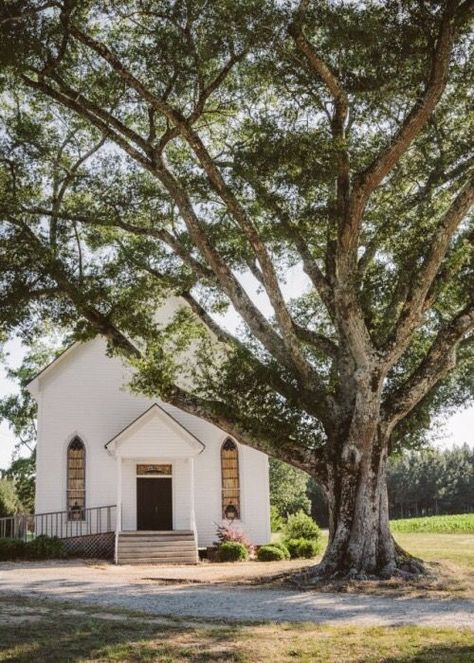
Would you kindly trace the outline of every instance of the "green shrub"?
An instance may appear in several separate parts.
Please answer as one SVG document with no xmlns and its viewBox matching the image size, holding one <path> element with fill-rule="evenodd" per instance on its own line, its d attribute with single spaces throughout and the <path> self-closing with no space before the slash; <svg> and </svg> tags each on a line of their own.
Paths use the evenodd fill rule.
<svg viewBox="0 0 474 663">
<path fill-rule="evenodd" d="M 283 552 L 284 556 L 285 559 L 289 560 L 290 558 L 290 553 L 285 543 L 279 542 L 272 542 L 270 545 L 273 547 L 277 548 Z"/>
<path fill-rule="evenodd" d="M 287 539 L 286 541 L 285 539 L 285 544 L 289 552 L 291 559 L 295 559 L 299 557 L 299 546 L 301 542 L 305 540 L 306 539 Z"/>
<path fill-rule="evenodd" d="M 258 561 L 281 561 L 285 559 L 285 553 L 280 548 L 272 544 L 261 546 L 258 550 L 257 555 Z"/>
<path fill-rule="evenodd" d="M 270 518 L 271 532 L 278 532 L 282 530 L 284 526 L 285 522 L 278 510 L 276 506 L 271 506 L 270 513 Z"/>
<path fill-rule="evenodd" d="M 66 551 L 63 542 L 56 537 L 49 537 L 45 535 L 41 535 L 25 544 L 25 550 L 24 554 L 25 558 L 33 560 L 48 559 L 58 559 L 66 557 Z"/>
<path fill-rule="evenodd" d="M 321 551 L 321 545 L 319 541 L 311 539 L 298 538 L 300 539 L 290 539 L 285 541 L 285 544 L 289 552 L 292 559 L 301 558 L 311 558 L 316 556 Z"/>
<path fill-rule="evenodd" d="M 295 514 L 289 515 L 284 530 L 286 540 L 296 539 L 319 540 L 321 535 L 320 529 L 313 519 L 301 510 Z"/>
<path fill-rule="evenodd" d="M 237 542 L 229 541 L 221 544 L 218 548 L 218 553 L 217 557 L 220 562 L 233 562 L 240 561 L 248 559 L 248 553 L 247 549 L 244 544 Z"/>
<path fill-rule="evenodd" d="M 299 544 L 298 549 L 298 557 L 307 559 L 316 557 L 320 551 L 321 547 L 320 542 L 315 540 L 307 539 L 302 539 Z"/>
<path fill-rule="evenodd" d="M 24 557 L 26 545 L 23 541 L 9 538 L 0 538 L 0 561 L 7 561 L 11 560 L 20 559 Z"/>
</svg>

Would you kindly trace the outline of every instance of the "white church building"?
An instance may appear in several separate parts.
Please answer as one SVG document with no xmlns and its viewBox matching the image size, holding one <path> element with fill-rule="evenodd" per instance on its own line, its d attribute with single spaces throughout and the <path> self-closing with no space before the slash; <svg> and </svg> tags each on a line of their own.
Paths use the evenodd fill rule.
<svg viewBox="0 0 474 663">
<path fill-rule="evenodd" d="M 28 387 L 38 405 L 38 429 L 35 519 L 35 532 L 55 535 L 79 546 L 90 540 L 92 549 L 100 537 L 108 537 L 117 563 L 152 562 L 195 563 L 198 559 L 198 548 L 206 548 L 216 542 L 216 525 L 231 521 L 243 531 L 254 544 L 266 544 L 270 539 L 269 472 L 267 455 L 238 443 L 216 426 L 162 402 L 132 393 L 127 389 L 131 371 L 120 358 L 107 356 L 105 340 L 99 337 L 84 343 L 76 342 L 34 378 Z M 163 314 L 167 316 L 177 307 L 176 299 Z"/>
</svg>

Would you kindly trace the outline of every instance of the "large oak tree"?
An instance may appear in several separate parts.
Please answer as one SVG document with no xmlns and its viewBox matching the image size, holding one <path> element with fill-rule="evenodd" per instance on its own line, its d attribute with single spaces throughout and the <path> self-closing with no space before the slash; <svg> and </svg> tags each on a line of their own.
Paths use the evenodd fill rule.
<svg viewBox="0 0 474 663">
<path fill-rule="evenodd" d="M 388 454 L 429 424 L 430 416 L 449 404 L 465 402 L 472 393 L 474 308 L 473 233 L 469 212 L 474 196 L 469 83 L 472 79 L 471 0 L 342 1 L 182 0 L 37 1 L 4 3 L 2 11 L 3 109 L 1 189 L 2 317 L 4 330 L 35 336 L 39 321 L 52 320 L 82 338 L 97 332 L 108 339 L 111 350 L 124 354 L 137 370 L 133 387 L 216 423 L 240 441 L 302 468 L 324 486 L 330 505 L 330 543 L 316 574 L 355 577 L 413 572 L 419 568 L 394 543 L 389 530 L 385 471 Z M 186 305 L 165 328 L 154 323 L 153 312 L 170 292 L 181 296 Z M 300 271 L 303 287 L 289 296 L 285 278 Z M 226 308 L 242 321 L 239 329 L 224 325 Z M 187 351 L 195 354 L 192 366 L 178 359 Z"/>
</svg>

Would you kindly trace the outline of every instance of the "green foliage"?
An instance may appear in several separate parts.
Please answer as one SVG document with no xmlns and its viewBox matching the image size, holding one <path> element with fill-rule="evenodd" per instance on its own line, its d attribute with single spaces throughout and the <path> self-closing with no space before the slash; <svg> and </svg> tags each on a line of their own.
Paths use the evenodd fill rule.
<svg viewBox="0 0 474 663">
<path fill-rule="evenodd" d="M 288 551 L 284 552 L 281 548 L 276 546 L 277 545 L 269 544 L 260 547 L 257 552 L 257 559 L 262 562 L 275 561 L 282 561 L 289 558 L 286 556 L 289 555 Z"/>
<path fill-rule="evenodd" d="M 20 512 L 24 509 L 23 508 L 16 489 L 14 482 L 9 479 L 0 479 L 0 517 L 10 516 Z"/>
<path fill-rule="evenodd" d="M 282 530 L 284 526 L 285 520 L 281 516 L 276 506 L 271 505 L 270 512 L 270 518 L 271 532 L 278 532 Z"/>
<path fill-rule="evenodd" d="M 24 554 L 25 558 L 33 560 L 50 559 L 60 559 L 66 557 L 66 551 L 63 542 L 56 537 L 49 537 L 45 535 L 41 535 L 26 543 Z"/>
<path fill-rule="evenodd" d="M 320 529 L 311 517 L 302 511 L 300 511 L 295 514 L 290 515 L 287 520 L 284 530 L 286 540 L 298 539 L 302 539 L 318 541 L 321 535 Z"/>
<path fill-rule="evenodd" d="M 232 562 L 243 561 L 248 559 L 248 552 L 247 548 L 244 544 L 234 541 L 227 541 L 218 545 L 218 554 L 217 552 L 218 561 L 223 562 Z"/>
<path fill-rule="evenodd" d="M 390 521 L 390 527 L 393 532 L 408 533 L 432 533 L 461 534 L 470 533 L 474 534 L 474 513 L 469 514 L 463 514 L 425 517 L 394 520 Z"/>
<path fill-rule="evenodd" d="M 19 336 L 28 344 L 54 326 L 83 341 L 99 333 L 107 339 L 109 351 L 127 357 L 135 371 L 131 388 L 205 418 L 250 445 L 306 470 L 324 486 L 340 486 L 350 459 L 343 453 L 349 432 L 359 443 L 369 416 L 381 416 L 372 430 L 394 430 L 391 440 L 382 440 L 390 449 L 420 448 L 435 417 L 474 401 L 472 218 L 461 199 L 472 174 L 471 93 L 474 57 L 468 14 L 471 2 L 273 2 L 269 0 L 178 0 L 155 7 L 137 0 L 44 3 L 11 1 L 0 9 L 1 116 L 0 139 L 0 337 Z M 271 500 L 281 517 L 309 510 L 303 474 L 274 481 Z M 3 414 L 23 435 L 34 406 L 22 397 L 4 403 Z M 171 294 L 186 302 L 171 321 L 159 325 L 155 312 Z M 445 500 L 438 484 L 425 472 L 418 483 Z M 457 480 L 450 508 L 457 508 L 462 481 Z M 374 438 L 367 443 L 368 452 L 380 449 Z"/>
<path fill-rule="evenodd" d="M 272 542 L 270 545 L 275 548 L 278 548 L 283 554 L 285 559 L 289 560 L 290 558 L 290 553 L 288 548 L 285 543 L 281 542 Z"/>
<path fill-rule="evenodd" d="M 10 467 L 2 473 L 3 477 L 10 480 L 14 483 L 17 494 L 22 506 L 23 510 L 28 513 L 33 513 L 34 509 L 35 489 L 35 452 L 30 457 L 26 458 L 20 457 L 13 461 Z"/>
<path fill-rule="evenodd" d="M 21 540 L 6 538 L 0 538 L 0 560 L 4 561 L 8 560 L 23 559 L 33 560 L 52 559 L 61 559 L 66 557 L 66 551 L 63 542 L 55 537 L 49 537 L 45 535 L 41 535 L 27 542 Z"/>
<path fill-rule="evenodd" d="M 0 561 L 6 561 L 20 559 L 24 558 L 25 554 L 26 547 L 26 543 L 20 540 L 8 538 L 0 538 Z"/>
<path fill-rule="evenodd" d="M 300 538 L 298 539 L 289 539 L 285 540 L 285 544 L 289 552 L 292 559 L 301 558 L 312 558 L 318 555 L 321 550 L 321 544 L 320 540 Z"/>
<path fill-rule="evenodd" d="M 306 473 L 291 466 L 277 459 L 272 458 L 270 461 L 270 498 L 271 506 L 274 507 L 282 518 L 286 518 L 289 514 L 293 514 L 301 510 L 309 514 L 311 503 L 307 495 L 307 490 L 309 477 Z"/>
<path fill-rule="evenodd" d="M 417 452 L 411 451 L 390 459 L 388 466 L 388 487 L 391 518 L 398 518 L 408 516 L 457 513 L 474 510 L 474 448 L 465 445 L 444 450 L 426 449 Z"/>
</svg>

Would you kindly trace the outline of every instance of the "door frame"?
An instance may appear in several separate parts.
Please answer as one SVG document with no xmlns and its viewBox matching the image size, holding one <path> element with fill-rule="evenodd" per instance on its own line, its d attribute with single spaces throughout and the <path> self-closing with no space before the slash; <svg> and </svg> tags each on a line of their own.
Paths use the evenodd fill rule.
<svg viewBox="0 0 474 663">
<path fill-rule="evenodd" d="M 134 459 L 134 466 L 135 471 L 134 482 L 135 504 L 135 530 L 138 531 L 138 504 L 137 479 L 148 479 L 163 478 L 171 480 L 172 516 L 172 531 L 175 531 L 175 483 L 174 479 L 175 471 L 174 463 L 169 461 L 164 461 L 155 459 L 151 460 L 142 460 Z M 137 473 L 137 466 L 142 464 L 153 465 L 171 465 L 171 474 L 149 474 L 145 475 Z"/>
</svg>

